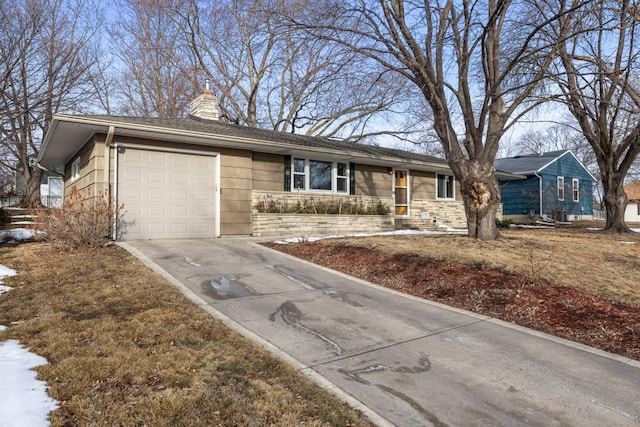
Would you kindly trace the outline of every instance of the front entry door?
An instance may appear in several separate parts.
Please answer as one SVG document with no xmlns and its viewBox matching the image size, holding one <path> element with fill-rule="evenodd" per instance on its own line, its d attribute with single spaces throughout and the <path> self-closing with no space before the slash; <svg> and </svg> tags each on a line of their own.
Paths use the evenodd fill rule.
<svg viewBox="0 0 640 427">
<path fill-rule="evenodd" d="M 409 216 L 409 203 L 408 205 L 409 198 L 408 171 L 404 170 L 395 170 L 394 189 L 395 216 Z"/>
</svg>

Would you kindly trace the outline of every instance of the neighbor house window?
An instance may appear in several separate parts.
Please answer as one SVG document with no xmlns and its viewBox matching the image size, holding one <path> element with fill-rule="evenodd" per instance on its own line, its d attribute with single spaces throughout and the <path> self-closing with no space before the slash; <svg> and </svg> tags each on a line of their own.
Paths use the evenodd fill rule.
<svg viewBox="0 0 640 427">
<path fill-rule="evenodd" d="M 575 178 L 572 181 L 572 185 L 573 201 L 575 202 L 579 202 L 579 180 Z"/>
<path fill-rule="evenodd" d="M 294 158 L 293 161 L 293 190 L 303 190 L 344 193 L 348 193 L 348 181 L 349 171 L 348 164 L 343 162 L 335 162 L 319 160 Z"/>
<path fill-rule="evenodd" d="M 80 178 L 80 157 L 78 157 L 78 158 L 74 160 L 71 166 L 71 180 L 74 181 Z"/>
<path fill-rule="evenodd" d="M 557 176 L 557 197 L 559 201 L 564 201 L 564 177 L 559 176 L 558 178 Z"/>
<path fill-rule="evenodd" d="M 455 198 L 454 193 L 455 189 L 454 184 L 454 177 L 450 175 L 437 174 L 437 199 L 448 199 L 452 200 Z"/>
</svg>

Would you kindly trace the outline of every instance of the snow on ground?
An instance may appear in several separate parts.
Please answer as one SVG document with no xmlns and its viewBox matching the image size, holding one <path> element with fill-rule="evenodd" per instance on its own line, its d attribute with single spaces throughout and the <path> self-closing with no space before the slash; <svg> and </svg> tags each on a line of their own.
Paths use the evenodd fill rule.
<svg viewBox="0 0 640 427">
<path fill-rule="evenodd" d="M 29 240 L 33 238 L 35 232 L 32 230 L 24 228 L 15 228 L 17 229 L 5 230 L 0 230 L 0 241 L 20 241 Z"/>
<path fill-rule="evenodd" d="M 411 230 L 400 230 L 385 232 L 357 233 L 349 234 L 329 235 L 302 237 L 295 237 L 287 239 L 276 240 L 274 243 L 279 244 L 299 243 L 304 241 L 307 242 L 315 242 L 324 239 L 355 237 L 387 236 L 394 235 L 430 235 L 453 234 L 466 234 L 467 230 L 449 228 L 443 231 L 433 231 Z"/>
<path fill-rule="evenodd" d="M 47 418 L 48 413 L 58 407 L 58 403 L 47 394 L 45 382 L 36 379 L 37 373 L 31 368 L 48 363 L 46 359 L 30 352 L 14 339 L 0 343 L 0 384 L 0 426 L 31 427 L 46 426 L 50 424 Z"/>
<path fill-rule="evenodd" d="M 58 402 L 48 396 L 46 389 L 46 383 L 36 379 L 37 373 L 31 369 L 37 366 L 47 364 L 47 359 L 30 352 L 26 349 L 16 340 L 9 340 L 0 343 L 0 426 L 25 427 L 33 427 L 46 426 L 50 424 L 47 418 L 49 412 L 58 408 Z M 16 271 L 0 264 L 0 294 L 12 289 L 1 284 L 3 278 L 16 275 Z M 6 330 L 6 326 L 0 324 L 0 331 Z"/>
<path fill-rule="evenodd" d="M 586 230 L 593 231 L 599 231 L 603 229 L 604 228 L 597 228 L 589 227 L 591 228 L 586 228 Z M 630 228 L 632 231 L 640 233 L 640 228 Z"/>
</svg>

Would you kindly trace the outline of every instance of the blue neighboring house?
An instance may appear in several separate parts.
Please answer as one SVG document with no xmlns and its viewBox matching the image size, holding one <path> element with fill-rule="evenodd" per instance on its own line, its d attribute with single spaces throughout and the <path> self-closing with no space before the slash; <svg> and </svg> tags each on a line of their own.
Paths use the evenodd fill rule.
<svg viewBox="0 0 640 427">
<path fill-rule="evenodd" d="M 503 216 L 520 221 L 540 216 L 562 221 L 580 219 L 590 219 L 593 215 L 593 186 L 595 182 L 595 178 L 573 154 L 569 149 L 538 154 L 517 156 L 509 158 L 497 159 L 494 164 L 497 170 L 525 176 L 525 180 L 509 181 L 500 181 Z"/>
</svg>

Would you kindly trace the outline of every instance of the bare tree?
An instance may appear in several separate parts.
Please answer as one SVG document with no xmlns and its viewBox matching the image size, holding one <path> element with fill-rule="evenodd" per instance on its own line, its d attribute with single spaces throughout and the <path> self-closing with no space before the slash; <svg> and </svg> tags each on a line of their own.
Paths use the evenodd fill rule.
<svg viewBox="0 0 640 427">
<path fill-rule="evenodd" d="M 491 240 L 500 236 L 494 222 L 500 198 L 493 165 L 501 136 L 533 106 L 531 95 L 542 88 L 540 83 L 555 55 L 557 43 L 544 41 L 545 29 L 560 16 L 580 4 L 574 1 L 570 7 L 563 0 L 521 1 L 485 0 L 477 2 L 452 0 L 421 2 L 390 0 L 329 1 L 316 8 L 324 12 L 309 17 L 291 16 L 291 22 L 316 36 L 348 47 L 359 54 L 376 61 L 399 77 L 416 85 L 433 111 L 434 127 L 450 166 L 460 184 L 466 211 L 469 236 L 480 240 Z"/>
<path fill-rule="evenodd" d="M 559 53 L 557 81 L 565 102 L 591 146 L 600 170 L 600 178 L 604 194 L 604 203 L 607 213 L 606 232 L 630 232 L 624 221 L 624 213 L 628 200 L 623 188 L 625 179 L 640 152 L 640 82 L 637 78 L 640 67 L 640 47 L 638 43 L 640 15 L 637 2 L 629 0 L 601 0 L 580 14 L 566 15 L 558 22 L 558 26 L 573 26 L 580 33 L 574 37 L 563 39 Z"/>
<path fill-rule="evenodd" d="M 32 0 L 26 1 L 6 0 L 1 3 L 0 28 L 3 39 L 13 40 L 16 44 L 2 45 L 3 89 L 0 95 L 0 113 L 2 145 L 5 156 L 0 161 L 4 167 L 20 171 L 27 184 L 26 192 L 27 202 L 39 202 L 41 170 L 28 160 L 37 155 L 43 133 L 49 126 L 55 113 L 61 109 L 78 109 L 86 100 L 86 85 L 91 65 L 96 59 L 91 55 L 90 42 L 93 32 L 85 13 L 90 5 L 86 1 L 44 0 Z M 95 18 L 96 11 L 91 9 L 91 17 Z"/>
<path fill-rule="evenodd" d="M 119 78 L 113 87 L 118 103 L 114 108 L 123 114 L 154 117 L 185 117 L 188 113 L 188 106 L 197 88 L 197 76 L 183 47 L 180 30 L 170 15 L 166 13 L 169 3 L 165 2 L 151 2 L 144 0 L 123 0 L 120 5 L 121 17 L 109 32 L 112 51 L 121 63 Z"/>
<path fill-rule="evenodd" d="M 311 135 L 334 136 L 354 140 L 390 134 L 389 130 L 380 125 L 386 116 L 406 107 L 405 101 L 413 95 L 407 89 L 406 83 L 396 81 L 379 65 L 341 46 L 310 37 L 283 24 L 282 17 L 274 12 L 288 3 L 283 1 L 225 0 L 201 7 L 197 0 L 183 0 L 174 2 L 167 1 L 165 8 L 179 26 L 195 63 L 210 80 L 219 99 L 222 120 L 243 125 Z M 407 138 L 416 130 L 414 122 L 395 134 L 400 138 Z M 295 8 L 301 15 L 312 9 L 315 5 L 300 2 Z"/>
</svg>

